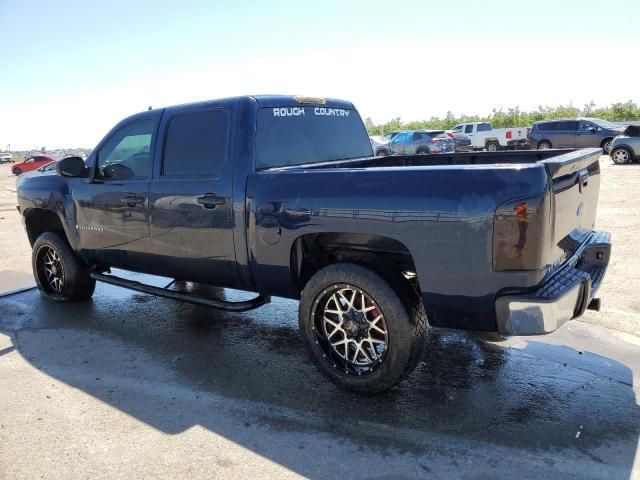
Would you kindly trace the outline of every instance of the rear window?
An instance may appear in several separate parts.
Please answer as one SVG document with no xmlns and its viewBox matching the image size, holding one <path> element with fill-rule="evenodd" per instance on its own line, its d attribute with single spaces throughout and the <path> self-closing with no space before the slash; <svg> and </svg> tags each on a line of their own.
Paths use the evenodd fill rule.
<svg viewBox="0 0 640 480">
<path fill-rule="evenodd" d="M 213 109 L 179 114 L 173 117 L 169 122 L 165 139 L 162 169 L 162 175 L 166 177 L 176 177 L 187 176 L 194 177 L 218 175 L 223 170 L 227 148 L 228 126 L 227 113 L 223 110 Z"/>
<path fill-rule="evenodd" d="M 537 126 L 539 130 L 544 131 L 550 131 L 557 130 L 557 123 L 553 122 L 547 122 L 545 123 L 539 123 Z"/>
<path fill-rule="evenodd" d="M 260 169 L 365 157 L 373 155 L 369 138 L 359 115 L 355 110 L 326 107 L 309 106 L 291 107 L 261 108 L 257 113 L 256 152 L 256 168 Z"/>
</svg>

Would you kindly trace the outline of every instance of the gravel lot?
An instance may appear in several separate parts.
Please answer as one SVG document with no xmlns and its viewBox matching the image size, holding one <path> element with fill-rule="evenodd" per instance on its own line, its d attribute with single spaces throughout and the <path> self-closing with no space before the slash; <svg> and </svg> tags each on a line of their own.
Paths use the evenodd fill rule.
<svg viewBox="0 0 640 480">
<path fill-rule="evenodd" d="M 99 284 L 91 302 L 70 305 L 44 301 L 35 289 L 0 298 L 0 479 L 153 478 L 498 478 L 516 474 L 519 478 L 640 479 L 640 406 L 640 301 L 631 289 L 640 283 L 639 262 L 631 247 L 640 237 L 640 219 L 635 187 L 640 180 L 640 166 L 614 166 L 603 156 L 601 201 L 597 226 L 613 233 L 614 249 L 609 273 L 602 290 L 603 312 L 592 312 L 548 336 L 533 338 L 516 337 L 497 343 L 456 331 L 430 331 L 427 353 L 414 373 L 394 390 L 368 399 L 339 390 L 321 376 L 306 357 L 297 330 L 296 302 L 281 299 L 246 315 L 225 313 Z M 0 262 L 0 289 L 12 289 L 31 284 L 30 250 L 15 207 L 14 180 L 5 164 L 0 167 L 0 240 L 5 247 Z M 237 292 L 215 291 L 234 300 Z"/>
</svg>

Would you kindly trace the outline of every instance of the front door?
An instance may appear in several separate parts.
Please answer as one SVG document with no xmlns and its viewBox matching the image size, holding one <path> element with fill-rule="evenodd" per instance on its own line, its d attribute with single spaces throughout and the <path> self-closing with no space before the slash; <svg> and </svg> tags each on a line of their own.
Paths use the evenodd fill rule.
<svg viewBox="0 0 640 480">
<path fill-rule="evenodd" d="M 557 122 L 557 130 L 553 132 L 552 140 L 552 146 L 555 148 L 574 148 L 576 143 L 576 138 L 578 121 L 572 120 L 568 120 L 566 121 L 561 121 Z"/>
<path fill-rule="evenodd" d="M 74 188 L 74 199 L 77 203 L 76 226 L 81 248 L 94 263 L 122 267 L 128 269 L 146 271 L 146 265 L 150 247 L 148 216 L 148 192 L 151 167 L 151 154 L 156 114 L 154 116 L 129 123 L 116 130 L 100 147 L 95 157 L 94 172 L 90 181 L 77 184 Z"/>
<path fill-rule="evenodd" d="M 405 154 L 406 149 L 406 145 L 410 137 L 410 133 L 403 132 L 398 134 L 390 141 L 390 149 L 392 154 L 396 154 L 400 155 Z"/>
<path fill-rule="evenodd" d="M 576 139 L 576 148 L 596 147 L 600 147 L 600 142 L 598 134 L 598 126 L 588 121 L 581 120 L 583 121 L 579 121 L 578 129 Z"/>
<path fill-rule="evenodd" d="M 239 279 L 234 246 L 234 225 L 232 192 L 233 176 L 233 154 L 229 118 L 230 110 L 213 105 L 206 107 L 189 107 L 167 110 L 162 118 L 160 129 L 164 136 L 162 151 L 158 153 L 154 167 L 154 177 L 150 185 L 150 225 L 153 251 L 160 260 L 157 265 L 158 273 L 186 280 L 226 287 L 238 286 Z"/>
</svg>

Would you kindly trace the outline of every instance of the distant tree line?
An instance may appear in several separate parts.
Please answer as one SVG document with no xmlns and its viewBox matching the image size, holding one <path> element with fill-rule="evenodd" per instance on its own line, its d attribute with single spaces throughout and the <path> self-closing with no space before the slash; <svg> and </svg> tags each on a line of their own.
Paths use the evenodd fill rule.
<svg viewBox="0 0 640 480">
<path fill-rule="evenodd" d="M 435 129 L 449 129 L 460 123 L 477 122 L 487 121 L 492 123 L 494 128 L 500 128 L 532 125 L 536 121 L 552 119 L 584 117 L 594 117 L 614 121 L 625 121 L 640 120 L 640 107 L 632 101 L 623 103 L 615 103 L 607 107 L 599 107 L 593 102 L 584 105 L 583 109 L 575 107 L 571 104 L 566 106 L 548 107 L 539 106 L 536 110 L 528 112 L 521 111 L 519 107 L 510 108 L 505 111 L 501 108 L 492 110 L 491 114 L 487 116 L 469 115 L 454 115 L 450 110 L 444 118 L 432 117 L 428 120 L 403 122 L 399 116 L 383 124 L 375 125 L 369 117 L 364 121 L 370 135 L 380 135 L 388 132 L 400 130 Z"/>
</svg>

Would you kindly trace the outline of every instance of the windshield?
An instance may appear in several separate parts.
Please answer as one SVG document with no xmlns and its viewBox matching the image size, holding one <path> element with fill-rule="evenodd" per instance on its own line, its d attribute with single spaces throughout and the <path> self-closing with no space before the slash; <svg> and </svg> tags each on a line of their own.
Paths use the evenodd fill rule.
<svg viewBox="0 0 640 480">
<path fill-rule="evenodd" d="M 614 129 L 614 130 L 623 128 L 621 126 L 613 123 L 606 120 L 598 119 L 590 119 L 591 122 L 594 123 L 602 128 L 609 129 Z"/>
<path fill-rule="evenodd" d="M 373 155 L 370 141 L 360 117 L 355 110 L 325 107 L 307 106 L 299 107 L 260 108 L 257 113 L 256 152 L 256 168 L 260 169 L 366 157 Z"/>
</svg>

